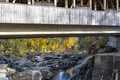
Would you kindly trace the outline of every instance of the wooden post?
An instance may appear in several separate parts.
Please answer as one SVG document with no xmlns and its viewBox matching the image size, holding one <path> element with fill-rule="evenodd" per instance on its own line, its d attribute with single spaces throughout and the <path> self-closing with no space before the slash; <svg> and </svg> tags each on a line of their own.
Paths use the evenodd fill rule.
<svg viewBox="0 0 120 80">
<path fill-rule="evenodd" d="M 9 3 L 9 0 L 6 0 L 6 3 Z"/>
<path fill-rule="evenodd" d="M 51 3 L 51 0 L 47 0 L 48 3 Z"/>
<path fill-rule="evenodd" d="M 32 0 L 32 5 L 34 5 L 34 0 Z"/>
<path fill-rule="evenodd" d="M 80 6 L 83 6 L 83 0 L 80 0 Z"/>
<path fill-rule="evenodd" d="M 56 8 L 57 6 L 57 0 L 54 0 L 54 4 Z"/>
<path fill-rule="evenodd" d="M 68 8 L 68 0 L 65 0 L 65 8 Z"/>
<path fill-rule="evenodd" d="M 92 0 L 90 0 L 90 8 L 92 11 Z"/>
<path fill-rule="evenodd" d="M 119 0 L 116 0 L 116 4 L 118 4 L 116 6 L 118 12 L 119 9 Z"/>
<path fill-rule="evenodd" d="M 97 10 L 97 4 L 96 0 L 94 0 L 94 10 Z"/>
<path fill-rule="evenodd" d="M 73 6 L 75 9 L 76 5 L 76 0 L 73 0 Z"/>
<path fill-rule="evenodd" d="M 106 8 L 107 10 L 109 5 L 108 4 L 108 0 L 106 2 Z"/>
<path fill-rule="evenodd" d="M 106 0 L 104 0 L 104 10 L 106 10 Z"/>
<path fill-rule="evenodd" d="M 28 0 L 28 4 L 31 4 L 31 0 Z"/>
</svg>

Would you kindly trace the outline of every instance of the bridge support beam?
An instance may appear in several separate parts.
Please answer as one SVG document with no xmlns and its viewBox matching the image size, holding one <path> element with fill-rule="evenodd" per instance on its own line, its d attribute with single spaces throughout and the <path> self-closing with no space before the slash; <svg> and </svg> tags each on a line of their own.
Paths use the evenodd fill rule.
<svg viewBox="0 0 120 80">
<path fill-rule="evenodd" d="M 8 1 L 10 0 L 6 0 L 6 3 L 10 2 Z"/>
<path fill-rule="evenodd" d="M 68 8 L 68 0 L 65 0 L 65 8 Z"/>
<path fill-rule="evenodd" d="M 33 6 L 35 2 L 33 1 L 35 0 L 32 0 L 32 4 Z"/>
<path fill-rule="evenodd" d="M 54 4 L 56 8 L 57 6 L 57 4 L 58 0 L 54 0 Z"/>
<path fill-rule="evenodd" d="M 119 9 L 119 0 L 116 0 L 117 4 L 116 6 L 117 8 L 117 12 Z"/>
<path fill-rule="evenodd" d="M 111 36 L 110 35 L 109 40 L 107 44 L 109 46 L 111 46 L 118 49 L 119 52 L 120 50 L 120 36 Z"/>
<path fill-rule="evenodd" d="M 31 4 L 31 0 L 28 0 L 28 4 Z"/>
<path fill-rule="evenodd" d="M 76 0 L 73 0 L 73 6 L 75 9 L 76 5 Z"/>
</svg>

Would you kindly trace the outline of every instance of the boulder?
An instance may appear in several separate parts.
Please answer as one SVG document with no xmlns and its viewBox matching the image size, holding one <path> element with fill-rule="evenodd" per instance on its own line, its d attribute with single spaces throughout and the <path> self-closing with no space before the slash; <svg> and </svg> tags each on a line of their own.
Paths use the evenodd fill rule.
<svg viewBox="0 0 120 80">
<path fill-rule="evenodd" d="M 29 71 L 20 72 L 14 73 L 15 74 L 11 75 L 11 79 L 14 80 L 42 80 L 42 75 L 39 71 L 35 70 L 31 70 Z"/>
<path fill-rule="evenodd" d="M 49 79 L 53 78 L 53 76 L 52 69 L 49 67 L 33 67 L 33 71 L 34 70 L 40 71 L 43 78 L 44 79 Z"/>
<path fill-rule="evenodd" d="M 6 68 L 7 74 L 8 78 L 9 77 L 13 74 L 16 73 L 16 70 L 8 67 Z"/>
<path fill-rule="evenodd" d="M 1 56 L 0 57 L 0 64 L 5 64 L 4 58 Z"/>
<path fill-rule="evenodd" d="M 116 52 L 118 53 L 106 53 L 108 54 L 104 53 L 95 55 L 94 67 L 92 76 L 92 80 L 120 80 L 120 52 Z"/>
<path fill-rule="evenodd" d="M 93 64 L 94 60 L 94 56 L 89 56 L 83 60 L 81 63 L 81 61 L 77 62 L 80 63 L 73 68 L 72 77 L 71 75 L 70 80 L 90 80 L 92 77 L 91 73 L 92 75 Z"/>
<path fill-rule="evenodd" d="M 98 51 L 98 53 L 109 53 L 114 52 L 118 52 L 116 48 L 109 46 L 103 46 L 105 47 L 101 47 Z"/>
</svg>

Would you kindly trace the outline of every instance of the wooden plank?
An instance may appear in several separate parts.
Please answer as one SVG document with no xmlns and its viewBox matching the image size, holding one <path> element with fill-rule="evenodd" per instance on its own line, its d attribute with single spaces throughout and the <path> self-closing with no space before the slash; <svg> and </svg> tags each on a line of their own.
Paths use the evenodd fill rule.
<svg viewBox="0 0 120 80">
<path fill-rule="evenodd" d="M 83 0 L 80 0 L 80 6 L 83 6 Z"/>
<path fill-rule="evenodd" d="M 47 0 L 48 3 L 51 3 L 51 0 Z"/>
<path fill-rule="evenodd" d="M 90 8 L 92 11 L 92 0 L 90 0 Z"/>
<path fill-rule="evenodd" d="M 87 5 L 85 6 L 90 7 L 90 1 L 88 0 L 87 3 Z"/>
<path fill-rule="evenodd" d="M 73 0 L 73 6 L 75 9 L 76 5 L 76 0 Z"/>
<path fill-rule="evenodd" d="M 97 10 L 97 4 L 96 0 L 94 0 L 94 10 Z"/>
<path fill-rule="evenodd" d="M 115 7 L 112 1 L 113 0 L 110 0 L 110 4 L 113 9 L 115 9 Z"/>
<path fill-rule="evenodd" d="M 106 0 L 104 0 L 104 9 L 105 11 L 107 7 L 106 6 Z"/>
<path fill-rule="evenodd" d="M 104 7 L 101 1 L 101 0 L 99 2 L 99 3 L 102 9 L 104 9 Z"/>
<path fill-rule="evenodd" d="M 117 8 L 117 12 L 119 9 L 119 0 L 116 0 L 117 4 L 116 6 Z"/>
<path fill-rule="evenodd" d="M 33 1 L 35 0 L 32 0 L 32 4 L 33 6 L 35 2 Z"/>
<path fill-rule="evenodd" d="M 54 0 L 54 4 L 57 8 L 57 1 L 59 0 Z"/>
<path fill-rule="evenodd" d="M 28 4 L 31 4 L 31 0 L 28 0 Z"/>
<path fill-rule="evenodd" d="M 68 8 L 68 0 L 65 0 L 65 8 Z"/>
<path fill-rule="evenodd" d="M 6 0 L 7 3 L 9 3 L 9 0 Z"/>
</svg>

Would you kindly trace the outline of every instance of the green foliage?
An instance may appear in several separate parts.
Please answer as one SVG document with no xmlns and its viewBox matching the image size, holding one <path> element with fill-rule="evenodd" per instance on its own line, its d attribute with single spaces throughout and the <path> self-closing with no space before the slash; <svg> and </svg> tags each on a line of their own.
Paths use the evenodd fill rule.
<svg viewBox="0 0 120 80">
<path fill-rule="evenodd" d="M 83 51 L 87 51 L 88 48 L 90 44 L 95 43 L 97 48 L 98 47 L 99 47 L 103 45 L 107 42 L 107 38 L 105 37 L 62 37 L 64 38 L 60 37 L 62 38 L 38 38 L 22 39 L 1 39 L 0 42 L 0 53 L 3 54 L 11 54 L 13 56 L 19 56 L 23 57 L 27 55 L 24 54 L 28 52 L 34 53 L 32 52 L 40 52 L 44 53 L 55 52 L 74 52 Z"/>
</svg>

